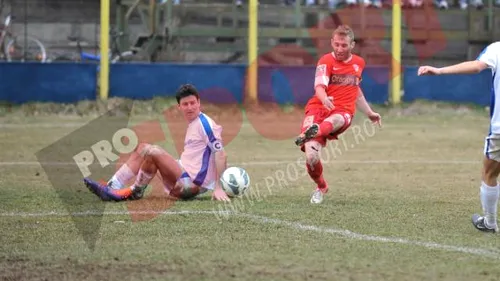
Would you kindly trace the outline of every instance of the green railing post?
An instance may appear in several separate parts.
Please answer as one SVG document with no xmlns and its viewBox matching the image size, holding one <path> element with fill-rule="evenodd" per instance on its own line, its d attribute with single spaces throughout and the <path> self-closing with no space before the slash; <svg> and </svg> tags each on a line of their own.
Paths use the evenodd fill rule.
<svg viewBox="0 0 500 281">
<path fill-rule="evenodd" d="M 116 16 L 116 28 L 118 32 L 123 32 L 123 33 L 128 35 L 128 33 L 126 29 L 125 8 L 121 1 L 117 1 Z M 125 40 L 124 36 L 120 36 L 117 41 L 119 50 L 125 50 L 129 48 L 128 44 L 129 45 L 127 40 Z"/>
<path fill-rule="evenodd" d="M 301 19 L 302 14 L 301 1 L 295 1 L 295 11 L 294 15 L 295 27 L 297 31 L 297 33 L 300 32 L 301 24 L 302 23 Z M 296 41 L 299 46 L 302 46 L 303 44 L 302 40 L 300 39 L 299 39 Z M 297 37 L 299 37 L 298 35 Z"/>
<path fill-rule="evenodd" d="M 493 16 L 494 16 L 493 12 L 494 8 L 493 4 L 493 0 L 489 0 L 488 3 L 488 30 L 491 34 L 492 41 L 494 39 L 493 28 Z"/>
</svg>

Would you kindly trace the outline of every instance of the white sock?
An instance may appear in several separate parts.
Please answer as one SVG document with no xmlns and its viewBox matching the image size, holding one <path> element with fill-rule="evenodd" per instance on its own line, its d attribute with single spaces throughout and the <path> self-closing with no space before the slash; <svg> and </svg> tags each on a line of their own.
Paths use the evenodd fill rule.
<svg viewBox="0 0 500 281">
<path fill-rule="evenodd" d="M 144 187 L 149 184 L 149 183 L 152 179 L 155 176 L 145 172 L 141 169 L 138 174 L 136 180 L 134 184 L 134 188 L 135 186 L 140 187 Z"/>
<path fill-rule="evenodd" d="M 128 166 L 127 164 L 123 164 L 113 176 L 109 181 L 108 184 L 111 183 L 111 188 L 116 189 L 120 189 L 124 187 L 127 182 L 135 176 L 135 175 L 132 171 Z"/>
<path fill-rule="evenodd" d="M 489 186 L 482 182 L 480 190 L 480 196 L 484 214 L 486 218 L 486 224 L 489 226 L 497 226 L 497 208 L 499 196 L 499 192 L 500 190 L 498 185 L 493 187 Z"/>
</svg>

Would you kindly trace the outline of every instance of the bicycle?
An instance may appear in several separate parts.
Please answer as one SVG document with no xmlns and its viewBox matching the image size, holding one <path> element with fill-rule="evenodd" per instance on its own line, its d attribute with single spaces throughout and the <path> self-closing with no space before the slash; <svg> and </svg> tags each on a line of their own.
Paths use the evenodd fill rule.
<svg viewBox="0 0 500 281">
<path fill-rule="evenodd" d="M 68 36 L 68 40 L 73 43 L 76 43 L 77 50 L 76 54 L 72 53 L 71 55 L 65 54 L 57 56 L 50 61 L 91 61 L 100 62 L 102 56 L 89 53 L 84 51 L 82 45 L 82 41 L 85 41 L 81 37 L 75 36 Z M 109 57 L 110 59 L 110 63 L 115 63 L 124 59 L 136 55 L 137 51 L 133 49 L 122 52 L 119 49 L 118 39 L 126 34 L 119 32 L 111 31 L 110 36 L 112 40 Z"/>
<path fill-rule="evenodd" d="M 47 57 L 46 50 L 43 44 L 37 39 L 33 37 L 27 35 L 19 36 L 16 35 L 10 30 L 12 18 L 11 14 L 8 14 L 5 19 L 3 25 L 0 25 L 0 48 L 2 48 L 2 52 L 0 52 L 1 59 L 8 61 L 8 62 L 19 61 L 25 62 L 26 61 L 31 61 L 46 62 Z M 30 47 L 30 46 L 34 47 L 33 52 Z M 27 47 L 26 50 L 23 46 Z"/>
</svg>

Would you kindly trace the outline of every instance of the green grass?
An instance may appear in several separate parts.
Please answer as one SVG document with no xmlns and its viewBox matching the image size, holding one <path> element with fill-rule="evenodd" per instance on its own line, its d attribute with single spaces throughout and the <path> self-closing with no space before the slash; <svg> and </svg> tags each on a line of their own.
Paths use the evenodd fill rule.
<svg viewBox="0 0 500 281">
<path fill-rule="evenodd" d="M 247 122 L 242 126 L 236 138 L 226 147 L 230 163 L 244 167 L 251 176 L 250 198 L 235 199 L 230 205 L 211 201 L 208 194 L 194 201 L 179 202 L 170 201 L 156 191 L 140 202 L 103 203 L 84 188 L 79 179 L 81 175 L 69 173 L 61 166 L 59 180 L 64 182 L 64 189 L 54 189 L 41 165 L 36 164 L 36 152 L 73 132 L 92 118 L 88 117 L 53 116 L 29 117 L 8 114 L 2 118 L 0 184 L 0 280 L 476 280 L 498 280 L 500 252 L 499 236 L 477 232 L 470 223 L 471 213 L 480 211 L 479 188 L 483 142 L 488 126 L 487 113 L 480 109 L 470 109 L 462 113 L 451 107 L 418 104 L 399 109 L 379 108 L 384 116 L 384 128 L 376 130 L 373 136 L 356 137 L 354 127 L 345 133 L 335 150 L 333 143 L 324 152 L 325 176 L 331 187 L 323 205 L 313 206 L 308 201 L 314 186 L 304 172 L 304 166 L 295 162 L 304 155 L 293 145 L 293 139 L 271 140 L 263 138 Z M 160 143 L 171 153 L 175 152 L 165 121 L 159 116 L 167 139 Z M 71 217 L 68 212 L 90 211 L 105 214 Z M 135 115 L 131 123 L 138 123 L 150 119 L 151 115 Z M 229 209 L 238 213 L 225 216 L 197 211 L 215 212 Z M 354 122 L 363 127 L 363 119 L 360 114 Z M 425 247 L 418 242 L 433 242 L 435 246 Z M 358 240 L 352 233 L 368 235 Z M 450 250 L 440 249 L 439 245 L 453 246 Z M 379 238 L 390 238 L 392 242 L 382 242 Z M 466 249 L 481 249 L 475 254 Z M 283 124 L 284 129 L 296 124 Z M 137 214 L 146 211 L 151 214 Z"/>
</svg>

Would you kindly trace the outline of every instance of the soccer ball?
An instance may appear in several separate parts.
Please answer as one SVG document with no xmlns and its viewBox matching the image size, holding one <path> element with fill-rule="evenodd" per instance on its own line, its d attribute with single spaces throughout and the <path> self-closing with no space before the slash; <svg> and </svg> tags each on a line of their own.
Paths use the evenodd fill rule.
<svg viewBox="0 0 500 281">
<path fill-rule="evenodd" d="M 250 183 L 250 178 L 247 172 L 243 168 L 237 167 L 228 167 L 223 173 L 220 179 L 221 186 L 228 196 L 233 197 L 238 197 L 243 195 L 249 187 Z"/>
</svg>

